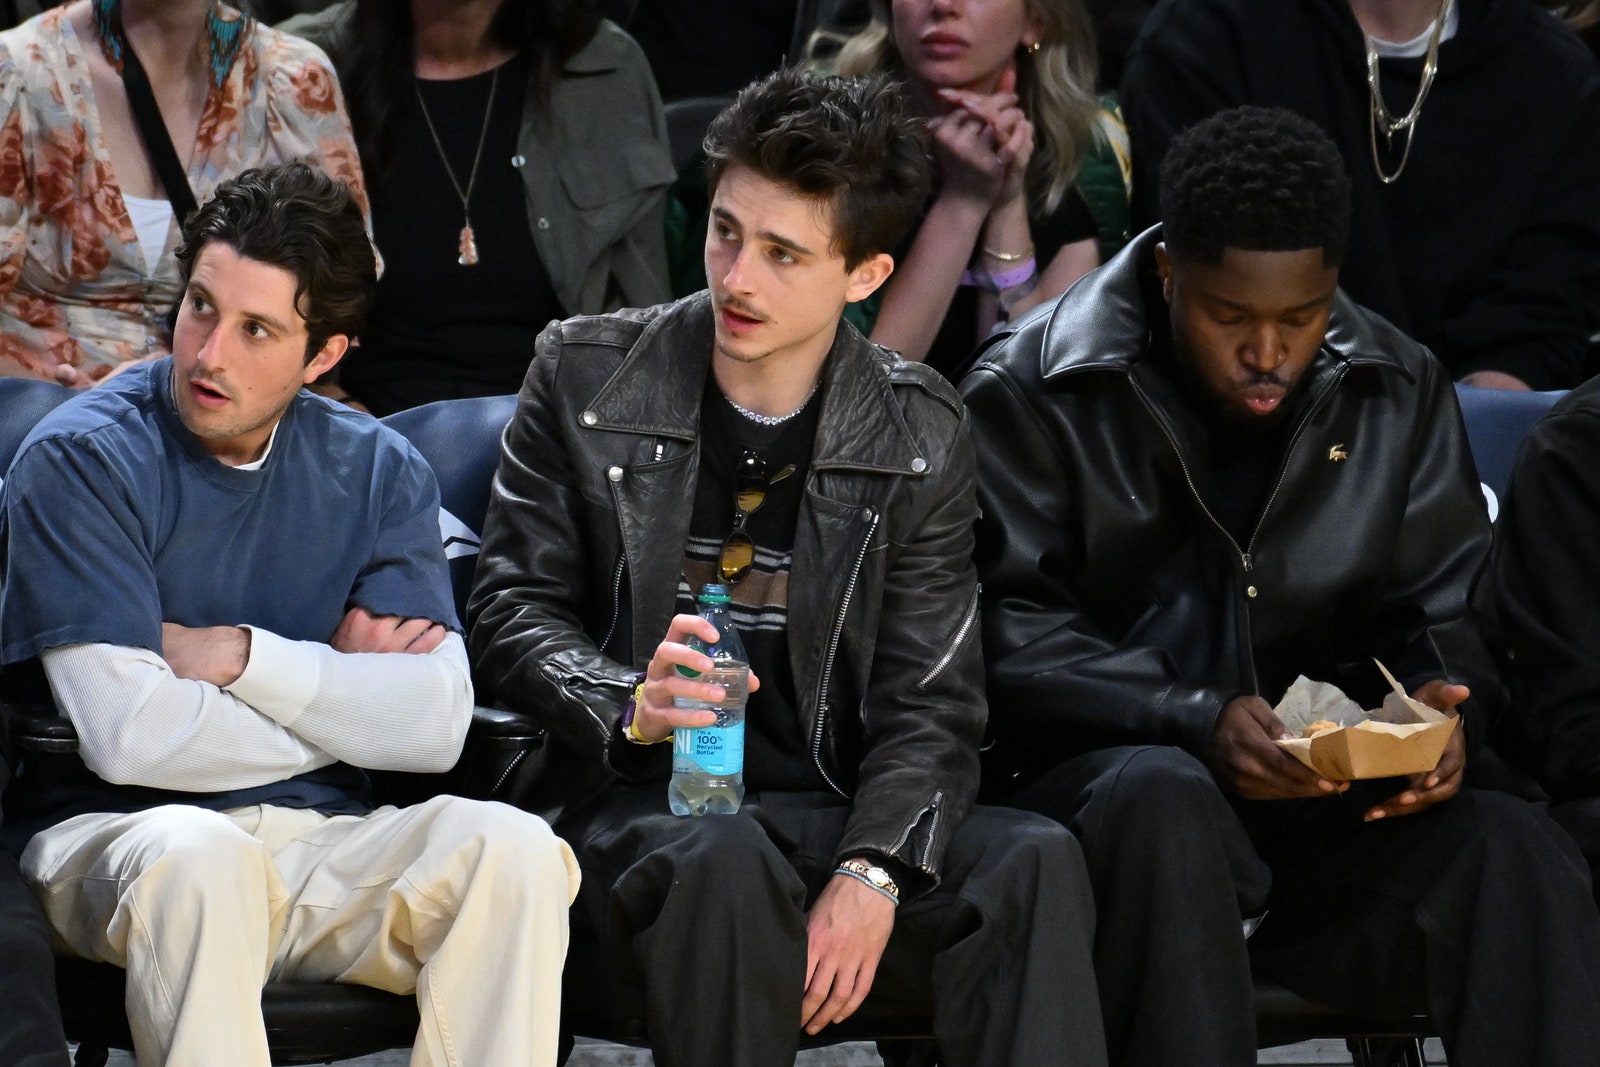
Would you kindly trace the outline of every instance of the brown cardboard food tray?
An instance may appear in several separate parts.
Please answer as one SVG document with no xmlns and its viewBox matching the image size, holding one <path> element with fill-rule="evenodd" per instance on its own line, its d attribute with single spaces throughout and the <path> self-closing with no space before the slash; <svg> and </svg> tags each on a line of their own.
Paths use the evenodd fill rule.
<svg viewBox="0 0 1600 1067">
<path fill-rule="evenodd" d="M 1455 716 L 1444 714 L 1410 698 L 1380 662 L 1379 667 L 1393 689 L 1380 708 L 1364 711 L 1334 686 L 1299 677 L 1273 711 L 1296 736 L 1317 719 L 1327 719 L 1340 725 L 1310 738 L 1297 736 L 1276 742 L 1328 780 L 1339 781 L 1407 775 L 1430 771 L 1436 766 L 1459 720 Z"/>
</svg>

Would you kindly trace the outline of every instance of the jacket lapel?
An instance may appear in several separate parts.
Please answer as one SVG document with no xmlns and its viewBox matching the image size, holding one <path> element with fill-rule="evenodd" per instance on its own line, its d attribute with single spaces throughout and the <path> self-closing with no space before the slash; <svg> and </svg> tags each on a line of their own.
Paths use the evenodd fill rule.
<svg viewBox="0 0 1600 1067">
<path fill-rule="evenodd" d="M 631 452 L 644 458 L 627 466 L 619 479 L 609 480 L 629 581 L 634 656 L 645 657 L 665 635 L 676 605 L 677 582 L 690 529 L 699 463 L 698 421 L 713 340 L 709 302 L 703 295 L 676 303 L 657 315 L 630 347 L 620 366 L 579 417 L 589 429 L 650 437 Z"/>
</svg>

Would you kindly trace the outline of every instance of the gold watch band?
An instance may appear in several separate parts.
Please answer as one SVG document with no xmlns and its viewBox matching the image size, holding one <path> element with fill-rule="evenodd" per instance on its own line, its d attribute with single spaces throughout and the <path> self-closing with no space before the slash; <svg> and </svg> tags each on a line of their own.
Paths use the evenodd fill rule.
<svg viewBox="0 0 1600 1067">
<path fill-rule="evenodd" d="M 837 873 L 842 873 L 859 880 L 889 897 L 898 903 L 900 898 L 900 889 L 885 869 L 860 859 L 848 859 L 841 862 L 837 868 Z"/>
</svg>

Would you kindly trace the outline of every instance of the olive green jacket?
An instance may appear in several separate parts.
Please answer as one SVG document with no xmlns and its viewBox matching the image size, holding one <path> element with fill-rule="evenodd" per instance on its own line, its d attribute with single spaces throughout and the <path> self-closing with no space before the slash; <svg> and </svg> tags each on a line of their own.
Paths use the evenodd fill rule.
<svg viewBox="0 0 1600 1067">
<path fill-rule="evenodd" d="M 660 100 L 645 57 L 635 42 L 613 23 L 603 20 L 593 39 L 567 62 L 552 88 L 548 109 L 542 106 L 531 79 L 523 111 L 517 156 L 526 186 L 529 224 L 537 251 L 567 314 L 593 314 L 625 306 L 650 306 L 669 297 L 663 227 L 666 192 L 675 177 Z M 289 18 L 277 28 L 312 40 L 327 52 L 337 71 L 344 73 L 355 0 L 343 0 L 322 12 Z"/>
</svg>

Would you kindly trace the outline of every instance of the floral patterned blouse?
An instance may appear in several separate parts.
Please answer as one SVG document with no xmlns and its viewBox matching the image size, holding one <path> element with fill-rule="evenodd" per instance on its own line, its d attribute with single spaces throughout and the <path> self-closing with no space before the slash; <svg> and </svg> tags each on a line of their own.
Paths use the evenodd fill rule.
<svg viewBox="0 0 1600 1067">
<path fill-rule="evenodd" d="M 0 351 L 40 377 L 51 378 L 53 367 L 66 362 L 96 381 L 121 362 L 167 353 L 171 342 L 165 316 L 181 294 L 177 260 L 178 226 L 172 225 L 156 271 L 150 275 L 104 141 L 84 53 L 99 42 L 81 39 L 58 7 L 0 35 L 0 285 Z M 367 203 L 347 114 L 331 65 L 317 46 L 257 23 L 249 30 L 224 84 L 209 93 L 187 171 L 197 201 L 203 203 L 220 182 L 254 166 L 301 158 L 351 186 L 365 214 Z"/>
</svg>

